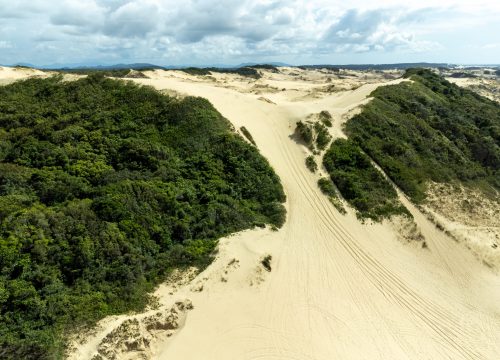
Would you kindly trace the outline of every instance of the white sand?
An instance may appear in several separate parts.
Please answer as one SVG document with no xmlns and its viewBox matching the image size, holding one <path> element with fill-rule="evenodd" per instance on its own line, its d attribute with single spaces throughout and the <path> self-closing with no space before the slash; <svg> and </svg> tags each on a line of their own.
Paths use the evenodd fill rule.
<svg viewBox="0 0 500 360">
<path fill-rule="evenodd" d="M 267 359 L 325 360 L 338 359 L 498 359 L 500 355 L 500 278 L 483 265 L 463 246 L 450 239 L 404 198 L 402 199 L 413 214 L 428 246 L 426 250 L 398 241 L 391 227 L 383 224 L 362 225 L 350 211 L 346 216 L 340 215 L 316 186 L 318 176 L 310 173 L 303 163 L 308 151 L 290 138 L 297 120 L 326 109 L 334 116 L 334 133 L 339 136 L 342 116 L 366 100 L 366 96 L 380 84 L 365 85 L 354 91 L 317 95 L 296 102 L 291 77 L 286 78 L 288 91 L 276 93 L 255 94 L 248 91 L 253 84 L 228 76 L 225 84 L 172 72 L 155 71 L 146 73 L 152 78 L 133 80 L 156 87 L 208 98 L 220 112 L 238 128 L 243 125 L 249 130 L 263 155 L 268 159 L 281 179 L 287 195 L 288 221 L 278 233 L 263 229 L 247 231 L 221 240 L 216 261 L 189 284 L 173 289 L 169 286 L 160 286 L 156 293 L 165 307 L 185 298 L 191 299 L 194 307 L 187 315 L 184 326 L 171 337 L 157 334 L 147 352 L 133 352 L 123 355 L 123 360 L 132 358 L 224 360 Z M 97 340 L 105 335 L 107 329 L 90 338 L 71 355 L 75 359 L 90 359 L 96 350 Z M 272 272 L 265 272 L 259 261 L 267 254 L 272 254 Z M 300 79 L 301 89 L 306 95 L 318 85 L 312 82 L 308 88 Z M 276 104 L 259 100 L 262 95 Z"/>
<path fill-rule="evenodd" d="M 18 80 L 25 79 L 31 77 L 47 77 L 48 73 L 35 69 L 27 68 L 22 68 L 4 67 L 0 66 L 0 85 L 5 85 L 13 82 Z"/>
</svg>

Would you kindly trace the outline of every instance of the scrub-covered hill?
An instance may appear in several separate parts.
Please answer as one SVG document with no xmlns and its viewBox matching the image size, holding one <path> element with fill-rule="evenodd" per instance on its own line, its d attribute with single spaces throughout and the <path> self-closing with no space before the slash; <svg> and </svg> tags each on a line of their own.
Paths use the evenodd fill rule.
<svg viewBox="0 0 500 360">
<path fill-rule="evenodd" d="M 217 239 L 230 233 L 266 223 L 279 227 L 285 220 L 284 193 L 278 177 L 258 151 L 233 132 L 230 124 L 204 99 L 192 97 L 178 99 L 162 95 L 153 89 L 93 75 L 74 82 L 63 82 L 61 77 L 25 80 L 0 88 L 0 358 L 61 358 L 64 345 L 63 333 L 78 326 L 92 323 L 106 315 L 143 308 L 148 299 L 146 294 L 174 268 L 190 265 L 206 266 Z"/>
<path fill-rule="evenodd" d="M 457 181 L 471 187 L 478 187 L 486 191 L 500 190 L 500 104 L 485 98 L 451 83 L 429 70 L 421 69 L 410 69 L 404 75 L 413 81 L 377 88 L 371 95 L 375 98 L 364 107 L 363 111 L 347 122 L 345 130 L 351 140 L 362 148 L 371 158 L 377 162 L 394 182 L 417 203 L 423 201 L 429 182 L 450 182 Z"/>
<path fill-rule="evenodd" d="M 500 211 L 500 104 L 451 83 L 429 70 L 421 69 L 409 69 L 404 76 L 411 80 L 388 86 L 380 87 L 371 93 L 373 99 L 363 107 L 362 111 L 347 122 L 344 129 L 349 139 L 334 141 L 322 161 L 343 197 L 357 210 L 359 215 L 377 220 L 405 212 L 389 182 L 381 176 L 369 160 L 375 161 L 394 183 L 410 197 L 440 229 L 457 241 L 462 242 L 485 264 L 492 268 L 500 268 L 500 254 L 498 250 L 500 235 L 499 219 Z"/>
</svg>

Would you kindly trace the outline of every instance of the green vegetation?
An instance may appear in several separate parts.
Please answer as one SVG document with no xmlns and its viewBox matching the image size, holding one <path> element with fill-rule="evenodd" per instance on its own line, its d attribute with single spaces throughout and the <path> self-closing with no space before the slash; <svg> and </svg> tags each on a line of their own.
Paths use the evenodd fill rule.
<svg viewBox="0 0 500 360">
<path fill-rule="evenodd" d="M 314 123 L 314 128 L 316 135 L 316 145 L 319 150 L 324 150 L 330 141 L 331 137 L 325 125 L 319 122 Z"/>
<path fill-rule="evenodd" d="M 300 121 L 296 123 L 296 127 L 295 131 L 299 139 L 303 141 L 309 148 L 313 148 L 313 143 L 314 137 L 313 128 L 310 124 L 304 123 Z"/>
<path fill-rule="evenodd" d="M 323 177 L 318 180 L 318 185 L 322 192 L 326 195 L 332 197 L 336 196 L 336 194 L 334 186 L 332 182 L 328 179 Z"/>
<path fill-rule="evenodd" d="M 252 78 L 257 79 L 261 78 L 261 74 L 256 69 L 252 67 L 230 68 L 213 68 L 215 67 L 207 68 L 201 68 L 192 67 L 188 68 L 181 69 L 179 70 L 192 75 L 209 75 L 213 72 L 222 73 L 236 74 L 238 75 Z"/>
<path fill-rule="evenodd" d="M 314 122 L 314 124 L 300 121 L 296 123 L 296 127 L 295 132 L 297 138 L 304 142 L 311 151 L 315 151 L 315 146 L 319 151 L 324 150 L 330 141 L 331 137 L 326 126 L 320 122 Z"/>
<path fill-rule="evenodd" d="M 242 126 L 240 129 L 243 135 L 255 146 L 256 146 L 256 144 L 253 138 L 253 137 L 246 127 Z"/>
<path fill-rule="evenodd" d="M 272 269 L 271 264 L 272 257 L 271 255 L 267 255 L 262 259 L 261 263 L 265 269 L 266 271 L 271 272 Z"/>
<path fill-rule="evenodd" d="M 267 162 L 256 149 L 230 130 L 230 124 L 205 99 L 190 97 L 178 99 L 165 96 L 150 88 L 104 78 L 102 73 L 73 82 L 61 82 L 62 76 L 46 79 L 32 79 L 0 87 L 0 352 L 2 359 L 61 359 L 64 349 L 63 335 L 81 326 L 90 325 L 106 315 L 142 309 L 148 301 L 147 293 L 174 268 L 193 265 L 205 266 L 219 237 L 264 223 L 279 227 L 285 222 L 284 193 L 279 180 Z"/>
<path fill-rule="evenodd" d="M 329 111 L 323 110 L 318 115 L 320 120 L 324 125 L 328 127 L 332 127 L 332 116 Z"/>
<path fill-rule="evenodd" d="M 450 74 L 449 77 L 454 78 L 477 78 L 477 76 L 471 73 L 461 72 L 457 72 Z"/>
<path fill-rule="evenodd" d="M 278 67 L 275 66 L 270 64 L 258 64 L 249 66 L 250 68 L 259 69 L 264 69 L 270 71 L 274 73 L 279 73 L 279 71 Z"/>
<path fill-rule="evenodd" d="M 336 139 L 332 144 L 322 160 L 324 165 L 343 197 L 358 211 L 358 215 L 362 218 L 370 218 L 376 221 L 380 221 L 384 218 L 399 214 L 404 214 L 411 216 L 408 211 L 398 200 L 396 191 L 392 186 L 372 164 L 368 156 L 362 152 L 360 148 L 350 140 L 340 139 Z M 329 188 L 324 179 L 320 185 L 321 189 L 331 193 L 334 187 Z"/>
<path fill-rule="evenodd" d="M 209 68 L 205 68 L 187 67 L 189 68 L 180 69 L 180 71 L 182 71 L 186 73 L 191 75 L 204 76 L 209 75 L 211 74 L 211 70 Z"/>
<path fill-rule="evenodd" d="M 330 201 L 341 214 L 346 214 L 346 211 L 343 205 L 336 192 L 333 184 L 332 181 L 326 178 L 320 178 L 318 181 L 318 185 L 323 194 L 327 195 Z"/>
<path fill-rule="evenodd" d="M 65 73 L 79 75 L 100 75 L 108 77 L 112 77 L 121 78 L 125 77 L 130 71 L 130 69 L 63 69 L 59 70 L 56 70 L 60 73 Z M 148 69 L 143 69 L 146 70 Z"/>
<path fill-rule="evenodd" d="M 429 70 L 419 69 L 409 69 L 404 76 L 414 81 L 395 85 L 380 87 L 371 94 L 374 98 L 359 115 L 354 116 L 346 125 L 346 132 L 352 141 L 360 147 L 381 166 L 388 176 L 415 202 L 421 202 L 425 197 L 426 185 L 428 181 L 442 182 L 459 181 L 467 185 L 487 189 L 500 189 L 500 105 L 467 90 L 450 83 Z"/>
<path fill-rule="evenodd" d="M 310 156 L 307 156 L 305 161 L 306 165 L 307 168 L 313 173 L 317 171 L 318 167 L 318 166 L 313 155 L 308 155 Z"/>
</svg>

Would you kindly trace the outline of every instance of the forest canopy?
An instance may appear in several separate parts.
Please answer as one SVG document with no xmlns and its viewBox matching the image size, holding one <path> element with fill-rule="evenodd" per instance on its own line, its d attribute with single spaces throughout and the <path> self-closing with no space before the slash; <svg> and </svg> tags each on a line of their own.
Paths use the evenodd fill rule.
<svg viewBox="0 0 500 360">
<path fill-rule="evenodd" d="M 74 82 L 63 82 L 60 76 L 47 79 L 29 79 L 0 88 L 0 357 L 8 359 L 50 359 L 63 357 L 64 333 L 83 325 L 88 325 L 107 315 L 143 308 L 149 299 L 146 294 L 174 268 L 192 265 L 204 266 L 208 263 L 217 239 L 230 233 L 266 223 L 279 227 L 285 222 L 284 193 L 278 177 L 257 149 L 235 134 L 230 125 L 205 99 L 192 97 L 179 99 L 163 95 L 153 89 L 103 77 L 97 74 Z"/>
</svg>

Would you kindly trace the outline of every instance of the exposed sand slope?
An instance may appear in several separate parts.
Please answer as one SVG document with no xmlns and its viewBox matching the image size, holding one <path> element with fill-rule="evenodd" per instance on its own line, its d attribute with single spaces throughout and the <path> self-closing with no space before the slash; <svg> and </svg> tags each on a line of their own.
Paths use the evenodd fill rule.
<svg viewBox="0 0 500 360">
<path fill-rule="evenodd" d="M 482 96 L 486 97 L 494 101 L 500 102 L 500 78 L 484 78 L 480 77 L 476 78 L 454 78 L 448 77 L 447 80 L 459 86 L 466 88 L 475 92 Z"/>
<path fill-rule="evenodd" d="M 136 82 L 181 93 L 205 97 L 238 128 L 243 125 L 249 130 L 263 155 L 270 161 L 282 181 L 287 194 L 288 219 L 283 228 L 277 232 L 264 229 L 243 232 L 221 240 L 216 261 L 191 282 L 176 288 L 163 284 L 157 291 L 162 308 L 168 309 L 178 300 L 191 299 L 194 309 L 188 312 L 183 323 L 174 334 L 168 333 L 147 334 L 148 348 L 121 353 L 119 359 L 198 359 L 202 360 L 289 359 L 305 360 L 312 359 L 498 359 L 500 352 L 500 278 L 483 265 L 463 246 L 450 239 L 402 196 L 402 200 L 414 215 L 419 229 L 425 237 L 428 249 L 401 243 L 389 225 L 362 225 L 350 211 L 343 217 L 316 187 L 317 175 L 310 173 L 303 163 L 308 150 L 291 139 L 296 120 L 327 109 L 334 117 L 333 135 L 341 136 L 340 123 L 345 115 L 366 101 L 366 96 L 380 84 L 375 83 L 362 86 L 354 91 L 328 93 L 316 91 L 318 79 L 306 85 L 304 80 L 287 76 L 288 90 L 251 92 L 255 82 L 225 75 L 225 82 L 173 72 L 154 71 L 146 73 L 151 79 L 135 79 Z M 91 359 L 102 339 L 126 319 L 143 318 L 143 314 L 105 319 L 100 330 L 72 353 L 72 359 Z M 260 261 L 268 254 L 272 255 L 271 272 L 265 270 Z M 271 86 L 270 78 L 278 78 L 275 74 L 267 74 L 257 83 Z M 297 101 L 294 83 L 300 83 L 302 100 Z M 260 96 L 272 101 L 261 101 Z"/>
<path fill-rule="evenodd" d="M 435 223 L 446 231 L 456 240 L 463 243 L 486 265 L 492 268 L 492 271 L 500 272 L 500 198 L 492 194 L 490 199 L 483 192 L 455 185 L 430 183 L 427 192 L 427 202 L 422 208 Z"/>
<path fill-rule="evenodd" d="M 25 79 L 31 77 L 46 77 L 49 75 L 42 71 L 35 69 L 19 67 L 18 68 L 14 67 L 4 67 L 0 66 L 0 85 L 8 84 L 18 80 Z"/>
</svg>

